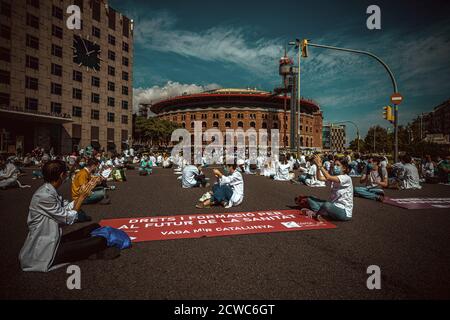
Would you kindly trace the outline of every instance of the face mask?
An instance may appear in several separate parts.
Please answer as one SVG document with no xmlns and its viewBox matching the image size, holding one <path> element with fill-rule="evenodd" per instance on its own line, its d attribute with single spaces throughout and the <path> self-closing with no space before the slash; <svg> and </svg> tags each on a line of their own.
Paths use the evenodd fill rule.
<svg viewBox="0 0 450 320">
<path fill-rule="evenodd" d="M 340 175 L 341 173 L 341 168 L 337 166 L 335 166 L 334 168 L 333 166 L 333 171 L 334 175 Z"/>
</svg>

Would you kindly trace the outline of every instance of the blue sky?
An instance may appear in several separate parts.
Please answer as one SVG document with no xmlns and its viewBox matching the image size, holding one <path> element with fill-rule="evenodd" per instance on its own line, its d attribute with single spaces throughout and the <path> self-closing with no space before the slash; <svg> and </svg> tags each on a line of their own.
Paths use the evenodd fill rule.
<svg viewBox="0 0 450 320">
<path fill-rule="evenodd" d="M 110 0 L 110 5 L 135 21 L 134 95 L 136 103 L 152 101 L 182 92 L 196 92 L 217 87 L 253 87 L 270 91 L 279 86 L 281 81 L 278 75 L 278 61 L 287 42 L 297 38 L 307 38 L 316 43 L 366 50 L 375 53 L 388 63 L 397 79 L 399 90 L 405 98 L 400 107 L 399 123 L 404 123 L 450 98 L 450 4 L 445 1 L 356 1 L 243 1 L 128 1 Z M 389 104 L 389 97 L 393 90 L 389 77 L 381 65 L 368 57 L 310 47 L 309 58 L 302 60 L 302 95 L 320 103 L 326 121 L 352 120 L 358 122 L 363 136 L 371 125 L 390 126 L 382 117 L 383 106 Z M 381 30 L 368 30 L 366 26 L 366 8 L 374 3 L 381 8 Z M 354 129 L 349 127 L 348 132 L 351 139 L 355 136 Z"/>
</svg>

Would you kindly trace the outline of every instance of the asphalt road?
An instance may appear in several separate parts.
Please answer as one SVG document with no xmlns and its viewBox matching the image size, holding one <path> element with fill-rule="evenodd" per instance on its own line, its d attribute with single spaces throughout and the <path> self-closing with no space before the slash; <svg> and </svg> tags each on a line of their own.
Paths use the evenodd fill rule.
<svg viewBox="0 0 450 320">
<path fill-rule="evenodd" d="M 145 242 L 134 244 L 132 248 L 124 251 L 118 259 L 106 261 L 84 261 L 77 263 L 81 270 L 82 290 L 68 290 L 66 286 L 67 275 L 65 268 L 48 273 L 25 273 L 20 270 L 17 257 L 27 233 L 27 210 L 32 194 L 43 181 L 34 181 L 28 175 L 20 180 L 33 185 L 31 189 L 0 191 L 0 257 L 0 299 L 432 299 L 450 299 L 450 211 L 445 209 L 431 210 L 407 210 L 368 200 L 356 198 L 352 222 L 336 222 L 337 229 L 232 236 L 223 237 Z M 194 205 L 205 189 L 182 189 L 171 170 L 156 168 L 152 176 L 140 178 L 135 171 L 128 171 L 128 182 L 114 184 L 118 188 L 110 193 L 112 204 L 107 206 L 96 205 L 86 206 L 85 210 L 96 221 L 106 218 L 112 218 L 203 213 L 237 212 L 275 209 L 282 210 L 294 205 L 294 197 L 299 194 L 311 195 L 326 198 L 330 192 L 325 188 L 313 188 L 274 181 L 258 176 L 245 176 L 245 201 L 239 208 L 226 209 L 216 208 L 205 210 L 196 209 Z M 425 185 L 422 191 L 387 191 L 388 196 L 404 198 L 422 196 L 437 197 L 450 196 L 450 186 L 438 185 Z M 371 265 L 378 265 L 382 270 L 382 290 L 367 290 L 367 267 Z M 63 195 L 69 197 L 69 183 L 62 188 Z M 84 224 L 77 224 L 66 229 L 70 232 Z"/>
</svg>

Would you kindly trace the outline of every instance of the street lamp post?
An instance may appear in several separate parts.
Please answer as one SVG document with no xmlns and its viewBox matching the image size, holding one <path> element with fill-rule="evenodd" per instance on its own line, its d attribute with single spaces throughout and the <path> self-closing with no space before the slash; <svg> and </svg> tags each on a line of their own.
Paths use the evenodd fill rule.
<svg viewBox="0 0 450 320">
<path fill-rule="evenodd" d="M 382 60 L 377 56 L 369 52 L 365 51 L 345 48 L 330 46 L 311 43 L 307 42 L 306 45 L 315 47 L 335 50 L 367 55 L 375 59 L 380 63 L 381 63 L 388 73 L 392 82 L 394 93 L 398 93 L 398 89 L 396 81 L 394 76 L 388 65 Z M 394 123 L 394 156 L 395 162 L 398 162 L 398 106 L 394 104 L 394 118 L 395 116 Z"/>
<path fill-rule="evenodd" d="M 298 39 L 294 41 L 289 42 L 289 45 L 294 46 L 297 50 L 297 64 L 298 68 L 297 77 L 297 123 L 296 127 L 297 135 L 296 133 L 297 145 L 297 159 L 301 158 L 300 157 L 300 148 L 301 126 L 301 121 L 300 117 L 301 109 L 301 101 L 300 80 L 301 78 L 300 73 L 301 53 L 301 49 L 300 40 Z"/>
</svg>

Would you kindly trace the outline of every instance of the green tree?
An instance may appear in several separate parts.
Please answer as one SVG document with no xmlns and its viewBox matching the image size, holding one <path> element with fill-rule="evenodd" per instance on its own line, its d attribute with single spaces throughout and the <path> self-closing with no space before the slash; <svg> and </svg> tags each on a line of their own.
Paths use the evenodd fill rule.
<svg viewBox="0 0 450 320">
<path fill-rule="evenodd" d="M 173 122 L 165 120 L 155 117 L 148 118 L 142 117 L 137 117 L 135 124 L 135 139 L 140 140 L 149 144 L 150 145 L 168 145 L 173 131 L 181 126 Z"/>
</svg>

